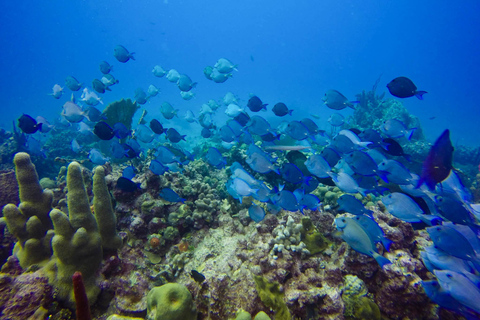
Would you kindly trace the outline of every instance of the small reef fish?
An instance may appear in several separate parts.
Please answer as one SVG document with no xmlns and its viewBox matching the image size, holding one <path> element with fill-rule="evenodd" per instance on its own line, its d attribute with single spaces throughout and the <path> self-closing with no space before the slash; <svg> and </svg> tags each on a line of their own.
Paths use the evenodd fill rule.
<svg viewBox="0 0 480 320">
<path fill-rule="evenodd" d="M 341 238 L 349 244 L 354 250 L 358 252 L 369 256 L 375 259 L 382 269 L 386 264 L 390 264 L 392 262 L 384 257 L 380 255 L 377 251 L 371 236 L 369 234 L 356 220 L 349 218 L 345 217 L 335 218 L 335 223 L 337 230 L 341 231 Z"/>
<path fill-rule="evenodd" d="M 134 182 L 129 179 L 124 177 L 121 177 L 117 180 L 116 185 L 116 189 L 118 189 L 125 192 L 129 192 L 129 193 L 137 191 L 140 187 L 140 184 Z"/>
<path fill-rule="evenodd" d="M 105 74 L 109 74 L 113 69 L 113 66 L 111 65 L 106 61 L 101 61 L 99 65 L 99 70 L 100 68 L 101 73 Z"/>
<path fill-rule="evenodd" d="M 150 126 L 150 127 L 154 133 L 159 134 L 165 133 L 167 130 L 168 129 L 164 128 L 162 124 L 156 119 L 152 119 L 149 124 Z"/>
<path fill-rule="evenodd" d="M 417 128 L 408 129 L 402 121 L 395 119 L 389 119 L 384 121 L 384 122 L 380 127 L 380 129 L 383 133 L 391 138 L 399 138 L 404 137 L 408 139 L 409 141 L 412 137 L 414 132 Z"/>
<path fill-rule="evenodd" d="M 244 112 L 244 108 L 239 107 L 238 105 L 234 103 L 231 103 L 227 105 L 225 112 L 225 114 L 229 117 L 235 118 L 236 117 L 240 114 Z"/>
<path fill-rule="evenodd" d="M 61 114 L 68 122 L 75 123 L 81 122 L 84 118 L 85 117 L 85 113 L 83 111 L 80 106 L 71 101 L 67 101 L 63 106 L 63 109 Z"/>
<path fill-rule="evenodd" d="M 75 77 L 71 76 L 67 76 L 66 80 L 65 78 L 65 83 L 68 88 L 72 91 L 77 91 L 84 85 L 78 81 Z"/>
<path fill-rule="evenodd" d="M 161 66 L 157 65 L 153 68 L 152 72 L 154 75 L 155 76 L 161 78 L 167 73 Z"/>
<path fill-rule="evenodd" d="M 120 123 L 116 123 L 113 128 L 114 134 L 118 139 L 124 139 L 128 137 L 131 133 L 131 129 L 130 131 L 124 124 L 119 122 Z"/>
<path fill-rule="evenodd" d="M 98 149 L 92 148 L 94 149 L 91 149 L 88 155 L 89 160 L 93 163 L 98 165 L 102 165 L 106 163 L 109 159 L 109 158 L 104 156 Z"/>
<path fill-rule="evenodd" d="M 183 74 L 179 76 L 177 83 L 178 88 L 183 92 L 187 92 L 194 88 L 197 84 L 197 83 L 192 81 L 188 75 Z"/>
<path fill-rule="evenodd" d="M 110 74 L 106 74 L 100 79 L 103 84 L 107 87 L 113 86 L 114 85 L 120 82 L 118 81 L 120 80 L 114 79 L 116 78 L 112 75 Z"/>
<path fill-rule="evenodd" d="M 102 140 L 110 140 L 115 136 L 115 132 L 114 131 L 106 122 L 102 121 L 97 123 L 96 124 L 93 131 L 96 136 Z"/>
<path fill-rule="evenodd" d="M 265 217 L 265 211 L 262 207 L 255 205 L 257 204 L 251 203 L 253 204 L 249 207 L 248 212 L 250 218 L 257 223 L 261 222 Z"/>
<path fill-rule="evenodd" d="M 193 99 L 195 97 L 195 93 L 194 93 L 190 91 L 188 92 L 180 91 L 180 96 L 181 94 L 182 99 L 187 100 L 187 101 Z"/>
<path fill-rule="evenodd" d="M 37 122 L 34 118 L 28 115 L 24 114 L 18 119 L 18 126 L 22 131 L 23 132 L 27 134 L 32 134 L 36 132 L 40 129 L 41 129 L 42 125 L 41 122 L 39 125 Z"/>
<path fill-rule="evenodd" d="M 149 166 L 149 168 L 154 174 L 158 175 L 162 175 L 169 170 L 169 168 L 160 163 L 158 160 L 152 160 Z"/>
<path fill-rule="evenodd" d="M 175 83 L 179 80 L 180 76 L 179 72 L 175 69 L 170 69 L 167 74 L 166 77 L 169 82 Z"/>
<path fill-rule="evenodd" d="M 229 73 L 234 70 L 238 70 L 236 68 L 237 65 L 234 64 L 227 59 L 223 58 L 219 58 L 221 59 L 218 59 L 214 66 L 215 70 L 216 69 L 221 73 Z"/>
<path fill-rule="evenodd" d="M 398 77 L 387 83 L 387 87 L 389 91 L 393 96 L 401 98 L 406 98 L 416 96 L 418 99 L 423 100 L 423 95 L 428 92 L 424 91 L 418 91 L 413 81 L 406 77 Z"/>
<path fill-rule="evenodd" d="M 55 84 L 52 89 L 52 93 L 49 95 L 52 95 L 55 99 L 59 99 L 62 95 L 63 93 L 63 89 L 60 85 L 56 84 Z"/>
<path fill-rule="evenodd" d="M 204 282 L 206 278 L 205 277 L 204 275 L 197 271 L 193 269 L 191 271 L 191 275 L 194 280 L 198 283 L 200 284 Z"/>
<path fill-rule="evenodd" d="M 134 52 L 130 53 L 129 52 L 125 47 L 121 45 L 117 45 L 114 49 L 114 57 L 120 62 L 125 63 L 130 60 L 130 59 L 135 60 L 134 55 L 133 57 Z"/>
<path fill-rule="evenodd" d="M 181 198 L 177 193 L 170 188 L 164 188 L 160 191 L 159 195 L 164 199 L 170 202 L 180 202 L 184 203 L 184 202 L 186 199 Z"/>
<path fill-rule="evenodd" d="M 344 194 L 337 199 L 337 205 L 338 203 L 340 209 L 352 214 L 357 215 L 364 215 L 369 217 L 373 217 L 373 211 L 366 209 L 360 200 L 353 196 L 352 195 Z"/>
<path fill-rule="evenodd" d="M 92 82 L 92 87 L 96 92 L 104 94 L 106 90 L 111 91 L 111 89 L 107 86 L 100 80 L 98 79 L 94 79 Z"/>
<path fill-rule="evenodd" d="M 165 119 L 169 120 L 173 118 L 173 117 L 177 115 L 178 109 L 174 109 L 172 105 L 171 104 L 167 102 L 163 102 L 161 105 L 161 106 L 160 110 Z"/>
<path fill-rule="evenodd" d="M 268 104 L 263 104 L 259 97 L 255 96 L 253 96 L 248 100 L 247 107 L 253 112 L 258 112 L 261 110 L 267 110 L 266 107 Z"/>
<path fill-rule="evenodd" d="M 449 136 L 449 130 L 447 129 L 439 137 L 431 148 L 423 164 L 420 179 L 417 184 L 417 188 L 421 186 L 424 182 L 430 190 L 434 190 L 436 184 L 441 182 L 448 177 L 453 168 L 453 153 L 454 149 Z"/>
<path fill-rule="evenodd" d="M 147 93 L 148 97 L 153 97 L 157 96 L 160 90 L 155 86 L 153 85 L 149 85 L 148 90 L 147 88 Z"/>
<path fill-rule="evenodd" d="M 334 110 L 341 110 L 346 108 L 347 107 L 354 109 L 356 109 L 355 108 L 354 104 L 359 102 L 357 101 L 350 101 L 342 94 L 339 91 L 335 90 L 328 90 L 325 94 L 324 98 L 322 99 L 327 107 Z"/>
<path fill-rule="evenodd" d="M 223 73 L 219 72 L 216 68 L 213 68 L 207 78 L 211 79 L 212 80 L 216 83 L 224 83 L 229 78 L 233 76 L 231 73 Z M 207 77 L 207 74 L 206 75 Z"/>
<path fill-rule="evenodd" d="M 166 132 L 166 136 L 169 141 L 173 143 L 177 143 L 181 141 L 182 140 L 186 141 L 185 140 L 186 135 L 181 135 L 177 130 L 173 128 L 169 128 Z"/>
<path fill-rule="evenodd" d="M 87 104 L 91 106 L 95 106 L 99 104 L 99 103 L 103 104 L 102 100 L 94 91 L 90 91 L 86 88 L 84 88 L 84 89 L 81 96 L 81 101 L 83 101 Z"/>
<path fill-rule="evenodd" d="M 287 106 L 282 102 L 280 102 L 276 104 L 275 105 L 272 109 L 273 113 L 277 116 L 282 117 L 286 115 L 292 115 L 293 110 L 289 110 Z"/>
</svg>

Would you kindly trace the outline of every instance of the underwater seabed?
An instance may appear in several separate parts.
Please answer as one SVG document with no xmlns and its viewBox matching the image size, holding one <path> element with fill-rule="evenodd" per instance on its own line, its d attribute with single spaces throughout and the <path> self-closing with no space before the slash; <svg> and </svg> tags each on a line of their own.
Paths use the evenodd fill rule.
<svg viewBox="0 0 480 320">
<path fill-rule="evenodd" d="M 329 208 L 342 193 L 338 188 L 325 186 L 318 191 L 324 202 L 324 209 L 316 212 L 305 209 L 304 213 L 281 211 L 278 215 L 269 214 L 259 223 L 253 222 L 246 211 L 251 202 L 247 197 L 242 205 L 228 197 L 224 188 L 228 176 L 226 170 L 211 169 L 201 160 L 196 160 L 185 166 L 183 174 L 173 173 L 157 176 L 149 172 L 138 175 L 144 190 L 131 193 L 115 190 L 113 194 L 116 204 L 113 210 L 109 205 L 108 192 L 121 174 L 119 167 L 107 165 L 94 170 L 95 174 L 75 163 L 62 168 L 55 184 L 43 189 L 28 155 L 16 156 L 17 177 L 20 185 L 20 212 L 12 204 L 4 213 L 9 229 L 23 244 L 16 245 L 16 256 L 9 256 L 0 272 L 0 303 L 1 319 L 74 319 L 75 301 L 72 284 L 67 281 L 75 271 L 81 270 L 94 319 L 252 319 L 308 319 L 460 319 L 457 315 L 437 306 L 425 294 L 420 281 L 434 278 L 421 262 L 420 249 L 432 244 L 426 230 L 419 230 L 387 213 L 382 203 L 370 195 L 363 199 L 388 238 L 394 241 L 388 253 L 378 246 L 379 253 L 393 262 L 381 269 L 375 260 L 354 250 L 335 236 L 333 222 L 337 212 Z M 158 198 L 158 190 L 165 186 L 182 188 L 186 203 L 173 204 Z M 15 240 L 1 219 L 2 259 L 9 255 Z M 2 190 L 16 190 L 11 176 L 2 181 Z M 49 224 L 48 211 L 53 222 L 53 229 L 42 227 Z M 164 287 L 168 283 L 182 284 L 174 287 Z M 27 218 L 38 214 L 41 220 Z"/>
</svg>

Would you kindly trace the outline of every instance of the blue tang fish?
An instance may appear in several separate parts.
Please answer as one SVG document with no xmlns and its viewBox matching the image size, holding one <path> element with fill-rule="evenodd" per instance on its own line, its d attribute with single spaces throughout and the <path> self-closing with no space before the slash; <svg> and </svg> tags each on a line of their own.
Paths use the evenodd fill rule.
<svg viewBox="0 0 480 320">
<path fill-rule="evenodd" d="M 181 162 L 177 156 L 170 150 L 167 147 L 163 146 L 159 146 L 155 155 L 157 160 L 164 165 L 165 165 L 176 162 L 182 163 Z"/>
<path fill-rule="evenodd" d="M 150 163 L 149 168 L 154 174 L 158 175 L 162 175 L 170 169 L 168 167 L 163 165 L 160 161 L 156 160 L 152 160 Z"/>
<path fill-rule="evenodd" d="M 117 137 L 119 139 L 124 139 L 128 137 L 131 133 L 131 129 L 130 131 L 124 124 L 119 122 L 114 125 L 113 130 L 116 138 Z"/>
<path fill-rule="evenodd" d="M 293 121 L 288 124 L 286 129 L 285 132 L 292 138 L 296 140 L 303 140 L 309 137 L 310 133 L 308 128 L 302 123 L 298 121 Z"/>
<path fill-rule="evenodd" d="M 102 165 L 106 163 L 109 159 L 109 158 L 104 156 L 98 149 L 92 148 L 89 153 L 88 157 L 91 162 L 98 165 Z"/>
<path fill-rule="evenodd" d="M 383 231 L 380 227 L 373 219 L 363 215 L 362 215 L 357 216 L 352 218 L 357 221 L 363 228 L 371 237 L 371 239 L 376 243 L 380 241 L 385 248 L 388 252 L 390 247 L 393 242 L 392 240 L 385 238 L 385 235 Z"/>
<path fill-rule="evenodd" d="M 354 250 L 358 252 L 369 256 L 375 259 L 379 265 L 383 268 L 384 265 L 392 263 L 388 259 L 380 255 L 377 251 L 373 241 L 371 237 L 363 227 L 355 220 L 350 218 L 345 217 L 335 218 L 335 223 L 337 230 L 341 231 L 341 238 L 349 244 Z"/>
<path fill-rule="evenodd" d="M 160 192 L 160 197 L 170 202 L 180 202 L 184 203 L 185 199 L 181 198 L 177 193 L 170 188 L 163 188 Z"/>
<path fill-rule="evenodd" d="M 219 169 L 223 168 L 226 164 L 226 160 L 218 149 L 214 147 L 210 147 L 205 157 L 208 163 L 213 166 Z"/>
<path fill-rule="evenodd" d="M 236 137 L 236 135 L 233 131 L 228 125 L 223 125 L 225 126 L 220 127 L 219 132 L 221 139 L 226 142 L 231 142 L 235 141 Z"/>
<path fill-rule="evenodd" d="M 265 212 L 263 208 L 252 203 L 253 204 L 249 207 L 248 212 L 251 219 L 256 222 L 260 222 L 264 219 L 265 215 Z"/>
<path fill-rule="evenodd" d="M 140 186 L 140 184 L 139 183 L 135 183 L 129 179 L 124 177 L 120 177 L 117 181 L 116 186 L 116 188 L 125 192 L 134 192 L 138 190 Z"/>
<path fill-rule="evenodd" d="M 471 309 L 480 314 L 480 291 L 479 287 L 475 284 L 468 278 L 464 275 L 453 271 L 447 270 L 435 270 L 434 273 L 437 278 L 439 283 L 443 289 L 447 292 L 456 300 L 466 307 Z"/>
<path fill-rule="evenodd" d="M 296 197 L 292 192 L 285 190 L 281 190 L 281 191 L 271 196 L 271 199 L 274 204 L 279 206 L 285 210 L 291 211 L 294 212 L 300 210 L 300 205 L 299 207 L 298 201 Z"/>
<path fill-rule="evenodd" d="M 126 178 L 131 180 L 136 175 L 137 171 L 134 166 L 127 166 L 122 172 L 122 176 Z"/>
<path fill-rule="evenodd" d="M 250 133 L 253 134 L 261 136 L 265 135 L 271 131 L 271 127 L 269 122 L 265 119 L 263 117 L 254 115 L 256 116 L 252 116 L 246 126 L 247 126 Z"/>
<path fill-rule="evenodd" d="M 340 209 L 355 215 L 365 215 L 371 217 L 373 217 L 373 211 L 366 209 L 360 200 L 351 195 L 345 194 L 337 198 L 337 202 L 340 208 Z"/>
<path fill-rule="evenodd" d="M 253 112 L 257 112 L 261 110 L 266 110 L 266 106 L 269 104 L 263 104 L 261 100 L 256 96 L 252 96 L 249 100 L 247 104 L 247 107 Z"/>
</svg>

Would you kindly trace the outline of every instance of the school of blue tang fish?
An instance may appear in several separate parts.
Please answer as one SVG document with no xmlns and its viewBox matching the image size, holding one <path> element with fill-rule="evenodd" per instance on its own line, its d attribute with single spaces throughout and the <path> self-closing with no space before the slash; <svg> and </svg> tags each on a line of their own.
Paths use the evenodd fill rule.
<svg viewBox="0 0 480 320">
<path fill-rule="evenodd" d="M 448 128 L 436 139 L 418 172 L 411 170 L 412 157 L 403 151 L 402 146 L 410 141 L 417 128 L 409 128 L 399 119 L 385 119 L 379 128 L 349 128 L 348 119 L 338 111 L 328 119 L 331 132 L 319 129 L 314 116 L 288 121 L 295 111 L 282 102 L 266 103 L 254 94 L 244 101 L 228 92 L 220 103 L 212 99 L 198 110 L 188 110 L 183 118 L 179 118 L 176 108 L 164 100 L 159 109 L 165 120 L 172 120 L 176 127 L 166 128 L 161 119 L 142 117 L 138 124 L 129 125 L 123 122 L 111 123 L 104 112 L 96 107 L 102 102 L 101 95 L 113 90 L 118 81 L 112 74 L 112 65 L 103 60 L 100 65 L 102 78 L 93 80 L 90 88 L 71 75 L 66 78 L 65 85 L 71 92 L 61 111 L 61 117 L 51 124 L 44 118 L 23 114 L 16 124 L 26 136 L 26 148 L 30 154 L 47 157 L 43 147 L 49 133 L 54 131 L 75 132 L 79 136 L 68 143 L 77 160 L 87 157 L 94 165 L 103 165 L 108 162 L 127 164 L 115 187 L 125 192 L 135 192 L 141 185 L 133 181 L 138 173 L 136 165 L 128 165 L 132 159 L 149 160 L 148 169 L 157 176 L 169 172 L 182 172 L 182 167 L 195 159 L 202 158 L 213 170 L 227 167 L 230 175 L 225 187 L 229 195 L 240 203 L 247 197 L 255 199 L 248 209 L 249 218 L 260 224 L 268 212 L 276 214 L 282 210 L 303 212 L 307 209 L 313 212 L 322 210 L 322 201 L 312 193 L 319 185 L 337 186 L 344 194 L 336 200 L 340 209 L 351 214 L 337 216 L 334 221 L 338 236 L 357 252 L 374 258 L 380 267 L 390 264 L 390 260 L 378 253 L 377 244 L 381 244 L 387 252 L 393 242 L 386 237 L 371 213 L 354 194 L 373 194 L 379 197 L 389 213 L 403 221 L 425 227 L 434 245 L 422 249 L 421 256 L 425 265 L 437 279 L 422 282 L 426 294 L 437 304 L 471 319 L 480 317 L 480 207 L 472 202 L 472 195 L 453 166 L 454 149 Z M 184 100 L 191 100 L 197 85 L 189 76 L 172 69 L 168 71 L 157 65 L 153 69 L 153 75 L 177 85 Z M 397 77 L 387 84 L 391 96 L 403 99 L 413 97 L 421 99 L 426 92 L 418 89 L 408 77 Z M 205 67 L 204 73 L 207 79 L 219 83 L 229 80 L 237 69 L 237 65 L 222 57 L 214 66 Z M 339 111 L 347 108 L 356 109 L 360 101 L 351 101 L 337 90 L 328 90 L 321 103 L 324 107 Z M 151 84 L 146 93 L 142 88 L 135 91 L 135 105 L 141 105 L 154 100 L 160 90 Z M 162 188 L 158 196 L 172 203 L 185 201 L 180 190 L 176 192 L 170 188 Z M 121 45 L 114 49 L 114 56 L 121 64 L 135 59 L 133 54 Z M 225 155 L 233 146 L 242 147 L 242 159 L 230 163 Z M 229 119 L 223 123 L 215 122 L 215 116 L 222 108 Z M 52 95 L 56 99 L 61 99 L 64 88 L 56 83 Z M 196 122 L 202 128 L 192 136 L 190 128 Z M 272 118 L 283 119 L 279 125 L 273 125 Z M 193 146 L 193 141 L 202 141 L 202 146 Z"/>
</svg>

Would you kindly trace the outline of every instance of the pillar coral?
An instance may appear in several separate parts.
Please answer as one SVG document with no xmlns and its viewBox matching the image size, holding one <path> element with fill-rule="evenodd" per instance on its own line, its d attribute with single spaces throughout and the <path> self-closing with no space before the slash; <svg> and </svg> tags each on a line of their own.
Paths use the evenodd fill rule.
<svg viewBox="0 0 480 320">
<path fill-rule="evenodd" d="M 116 220 L 111 203 L 109 193 L 105 183 L 103 167 L 96 167 L 93 179 L 94 206 L 95 216 L 91 213 L 89 201 L 84 183 L 80 164 L 73 162 L 68 166 L 67 179 L 67 189 L 68 215 L 59 210 L 51 208 L 52 198 L 51 192 L 42 190 L 38 181 L 38 176 L 28 154 L 19 152 L 14 159 L 21 201 L 19 206 L 7 205 L 3 212 L 10 232 L 14 234 L 18 240 L 14 252 L 23 268 L 34 265 L 38 265 L 42 267 L 50 282 L 57 290 L 58 298 L 73 306 L 75 302 L 72 281 L 72 275 L 77 271 L 82 272 L 88 298 L 91 305 L 95 302 L 99 292 L 97 274 L 102 258 L 103 249 L 117 249 L 121 246 L 122 242 L 116 231 Z"/>
</svg>

